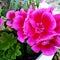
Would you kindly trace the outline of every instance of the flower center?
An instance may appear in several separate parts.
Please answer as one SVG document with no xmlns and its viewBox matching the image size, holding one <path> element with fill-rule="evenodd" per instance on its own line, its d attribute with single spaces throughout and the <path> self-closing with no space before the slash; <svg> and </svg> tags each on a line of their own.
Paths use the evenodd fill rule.
<svg viewBox="0 0 60 60">
<path fill-rule="evenodd" d="M 41 43 L 43 46 L 49 44 L 49 41 L 42 41 L 42 43 Z"/>
<path fill-rule="evenodd" d="M 36 32 L 39 33 L 43 32 L 44 28 L 42 23 L 38 23 L 36 28 Z"/>
</svg>

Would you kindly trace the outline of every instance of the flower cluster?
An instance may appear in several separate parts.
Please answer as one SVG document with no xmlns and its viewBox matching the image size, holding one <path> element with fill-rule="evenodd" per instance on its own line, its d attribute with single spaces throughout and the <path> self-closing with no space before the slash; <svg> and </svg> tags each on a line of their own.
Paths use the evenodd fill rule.
<svg viewBox="0 0 60 60">
<path fill-rule="evenodd" d="M 7 12 L 6 16 L 8 20 L 6 24 L 17 31 L 17 34 L 18 38 L 17 39 L 22 43 L 24 43 L 25 39 L 28 45 L 29 44 L 30 45 L 32 50 L 37 53 L 40 51 L 43 51 L 41 52 L 45 55 L 51 55 L 55 53 L 57 49 L 57 47 L 60 47 L 60 14 L 53 15 L 53 8 L 51 7 L 47 8 L 43 8 L 39 9 L 39 8 L 34 10 L 31 5 L 30 8 L 27 10 L 29 11 L 27 11 L 23 9 L 21 9 L 18 11 L 11 10 Z"/>
</svg>

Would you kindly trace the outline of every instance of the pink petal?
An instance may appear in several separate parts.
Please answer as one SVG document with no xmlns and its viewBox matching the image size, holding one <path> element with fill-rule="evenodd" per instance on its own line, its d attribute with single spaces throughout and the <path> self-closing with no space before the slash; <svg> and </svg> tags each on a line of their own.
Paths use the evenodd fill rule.
<svg viewBox="0 0 60 60">
<path fill-rule="evenodd" d="M 39 34 L 35 33 L 37 34 L 34 34 L 34 36 L 28 38 L 27 43 L 31 46 L 35 44 L 36 42 L 37 39 L 38 41 Z"/>
<path fill-rule="evenodd" d="M 11 27 L 12 29 L 13 21 L 12 19 L 11 21 L 7 21 L 6 24 L 7 25 Z"/>
<path fill-rule="evenodd" d="M 50 41 L 51 44 L 57 47 L 60 47 L 60 37 L 58 36 L 54 36 Z"/>
<path fill-rule="evenodd" d="M 17 30 L 21 30 L 19 29 L 22 28 L 24 23 L 24 20 L 22 16 L 16 16 L 13 23 L 13 28 Z"/>
<path fill-rule="evenodd" d="M 54 46 L 48 45 L 46 46 L 44 46 L 43 50 L 42 48 L 42 53 L 47 56 L 54 55 L 55 54 L 57 50 Z"/>
<path fill-rule="evenodd" d="M 60 36 L 57 36 L 55 40 L 57 48 L 58 47 L 60 47 Z"/>
<path fill-rule="evenodd" d="M 32 19 L 37 23 L 41 22 L 41 19 L 43 11 L 39 9 L 35 10 L 32 14 Z"/>
<path fill-rule="evenodd" d="M 27 37 L 24 33 L 23 30 L 19 30 L 21 31 L 17 31 L 18 38 L 17 38 L 22 44 L 24 42 Z"/>
<path fill-rule="evenodd" d="M 37 45 L 33 45 L 31 48 L 34 52 L 39 53 L 40 49 Z"/>
<path fill-rule="evenodd" d="M 52 11 L 52 8 L 41 8 L 43 9 L 38 9 L 34 11 L 33 12 L 31 16 L 32 16 L 32 21 L 33 19 L 36 23 L 40 23 L 42 18 L 42 14 L 45 12 L 49 12 L 52 13 L 49 11 Z"/>
<path fill-rule="evenodd" d="M 20 11 L 16 11 L 15 13 L 15 17 L 16 16 L 20 15 Z"/>
<path fill-rule="evenodd" d="M 32 7 L 32 5 L 31 5 L 28 10 L 27 15 L 27 16 L 31 18 L 31 15 L 34 10 Z"/>
<path fill-rule="evenodd" d="M 29 36 L 33 36 L 35 34 L 35 30 L 34 29 L 30 23 L 29 21 L 25 21 L 24 24 L 24 28 L 23 26 L 24 30 L 24 33 L 28 35 Z"/>
<path fill-rule="evenodd" d="M 43 16 L 42 17 L 42 23 L 45 29 L 50 30 L 54 29 L 56 26 L 56 22 L 52 14 L 47 12 L 44 12 Z"/>
<path fill-rule="evenodd" d="M 56 19 L 56 26 L 55 30 L 60 36 L 60 14 L 56 14 L 55 16 L 54 14 L 54 18 Z"/>
<path fill-rule="evenodd" d="M 52 31 L 42 31 L 44 32 L 40 33 L 40 38 L 39 36 L 40 40 L 43 40 L 46 39 L 44 40 L 49 39 L 52 37 L 57 35 L 56 32 Z"/>
<path fill-rule="evenodd" d="M 3 26 L 1 25 L 5 22 L 4 21 L 1 17 L 0 20 L 0 26 Z"/>
<path fill-rule="evenodd" d="M 15 17 L 15 13 L 14 10 L 11 10 L 7 12 L 6 17 L 8 19 L 13 19 Z"/>
<path fill-rule="evenodd" d="M 20 8 L 20 15 L 23 16 L 24 20 L 25 19 L 27 15 L 26 11 L 22 8 L 21 10 Z"/>
<path fill-rule="evenodd" d="M 37 53 L 41 50 L 43 54 L 48 56 L 51 55 L 55 54 L 56 50 L 56 46 L 55 48 L 53 44 L 52 46 L 50 42 L 49 44 L 49 39 L 48 41 L 46 40 L 47 41 L 42 41 L 36 44 L 31 47 L 33 51 Z"/>
</svg>

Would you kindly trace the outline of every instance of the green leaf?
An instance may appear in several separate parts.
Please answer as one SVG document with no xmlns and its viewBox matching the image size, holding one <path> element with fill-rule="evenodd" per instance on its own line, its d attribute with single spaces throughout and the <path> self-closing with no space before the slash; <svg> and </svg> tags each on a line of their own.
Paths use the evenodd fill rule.
<svg viewBox="0 0 60 60">
<path fill-rule="evenodd" d="M 21 54 L 20 48 L 20 45 L 17 41 L 17 39 L 14 35 L 13 33 L 7 34 L 9 33 L 3 32 L 1 34 L 2 39 L 1 37 L 0 42 L 0 60 L 15 60 L 16 58 L 16 56 L 21 56 L 22 52 Z"/>
</svg>

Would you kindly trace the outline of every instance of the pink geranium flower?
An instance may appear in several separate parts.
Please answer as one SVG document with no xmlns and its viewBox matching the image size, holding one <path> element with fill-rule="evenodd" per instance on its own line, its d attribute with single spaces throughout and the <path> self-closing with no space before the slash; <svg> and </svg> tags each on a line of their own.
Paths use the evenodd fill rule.
<svg viewBox="0 0 60 60">
<path fill-rule="evenodd" d="M 8 19 L 13 19 L 15 17 L 15 13 L 14 10 L 11 10 L 7 12 L 6 17 Z"/>
<path fill-rule="evenodd" d="M 17 29 L 18 40 L 23 43 L 25 40 L 25 38 L 27 38 L 25 34 L 24 35 L 23 27 L 25 19 L 27 15 L 26 11 L 23 9 L 19 10 L 21 11 L 16 11 L 15 13 L 16 17 L 14 18 L 13 27 L 16 31 Z"/>
<path fill-rule="evenodd" d="M 18 38 L 17 39 L 21 42 L 23 43 L 27 37 L 29 39 L 26 40 L 29 45 L 30 45 L 32 50 L 37 53 L 40 51 L 43 51 L 41 52 L 45 55 L 51 55 L 55 53 L 57 49 L 56 47 L 60 47 L 60 41 L 59 43 L 60 39 L 60 36 L 59 38 L 60 34 L 60 14 L 53 15 L 52 10 L 53 12 L 53 8 L 52 7 L 39 9 L 34 10 L 32 7 L 31 5 L 29 9 L 28 10 L 28 11 L 23 10 L 25 9 L 20 9 L 20 11 L 14 11 L 16 12 L 12 11 L 9 11 L 6 16 L 8 20 L 7 23 L 7 25 L 13 28 L 17 31 L 17 34 Z"/>
<path fill-rule="evenodd" d="M 51 39 L 41 41 L 37 43 L 31 47 L 34 52 L 39 53 L 37 52 L 42 51 L 43 54 L 49 56 L 50 55 L 54 55 L 52 54 L 56 53 L 57 49 L 57 47 L 60 47 L 60 43 L 59 40 L 60 42 L 60 37 L 58 36 L 54 36 L 56 37 L 52 37 Z"/>
<path fill-rule="evenodd" d="M 44 9 L 38 9 L 32 12 L 31 17 L 28 18 L 30 19 L 27 19 L 24 23 L 24 33 L 30 37 L 27 41 L 27 42 L 29 45 L 33 45 L 35 43 L 41 40 L 42 40 L 46 39 L 51 38 L 51 37 L 56 35 L 56 32 L 54 30 L 56 26 L 56 22 L 55 19 L 50 11 L 52 11 L 48 8 L 49 9 L 44 8 L 46 9 L 42 8 Z M 35 35 L 37 34 L 37 39 Z"/>
<path fill-rule="evenodd" d="M 7 12 L 6 17 L 8 20 L 6 24 L 12 28 L 13 20 L 15 17 L 15 11 L 13 10 L 11 10 Z"/>
</svg>

